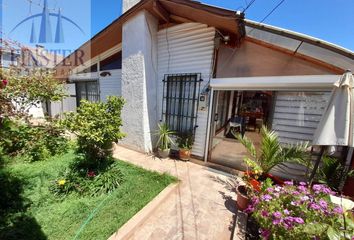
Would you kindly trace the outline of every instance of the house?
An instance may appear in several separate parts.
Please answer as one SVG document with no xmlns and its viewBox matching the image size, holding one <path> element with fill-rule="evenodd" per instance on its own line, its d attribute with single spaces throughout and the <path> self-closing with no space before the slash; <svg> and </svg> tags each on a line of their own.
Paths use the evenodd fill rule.
<svg viewBox="0 0 354 240">
<path fill-rule="evenodd" d="M 124 125 L 123 131 L 128 134 L 122 143 L 128 146 L 145 152 L 153 151 L 156 140 L 153 133 L 160 122 L 166 122 L 173 131 L 180 132 L 193 132 L 195 139 L 192 152 L 195 157 L 207 161 L 243 169 L 241 158 L 246 154 L 244 150 L 230 134 L 230 129 L 242 132 L 259 144 L 259 128 L 263 123 L 277 132 L 282 143 L 295 143 L 312 140 L 313 134 L 324 111 L 333 84 L 346 69 L 354 69 L 354 53 L 348 50 L 324 41 L 301 34 L 245 19 L 242 13 L 203 4 L 195 1 L 183 0 L 160 1 L 156 0 L 123 0 L 124 14 L 65 59 L 56 68 L 58 78 L 65 79 L 74 86 L 77 100 L 104 101 L 108 95 L 122 96 L 127 100 L 122 114 Z"/>
<path fill-rule="evenodd" d="M 7 46 L 2 46 L 0 50 L 0 67 L 3 68 L 8 68 L 12 66 L 17 66 L 17 62 L 20 55 L 18 51 L 14 49 L 6 47 Z"/>
</svg>

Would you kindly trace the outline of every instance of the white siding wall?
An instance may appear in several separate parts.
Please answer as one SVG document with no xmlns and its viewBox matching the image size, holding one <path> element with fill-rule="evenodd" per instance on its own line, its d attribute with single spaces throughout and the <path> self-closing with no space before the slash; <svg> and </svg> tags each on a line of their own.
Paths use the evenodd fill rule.
<svg viewBox="0 0 354 240">
<path fill-rule="evenodd" d="M 274 114 L 272 122 L 272 129 L 276 131 L 279 137 L 281 143 L 288 144 L 295 144 L 301 142 L 307 142 L 311 143 L 313 138 L 314 133 L 319 123 L 324 112 L 330 97 L 330 92 L 322 92 L 277 92 L 276 96 Z"/>
<path fill-rule="evenodd" d="M 99 77 L 100 93 L 101 102 L 102 101 L 106 101 L 108 96 L 121 96 L 121 85 L 122 71 L 120 70 L 111 70 L 106 72 L 111 72 L 111 76 L 102 77 L 102 76 Z"/>
<path fill-rule="evenodd" d="M 51 102 L 50 105 L 50 115 L 53 117 L 57 115 L 59 115 L 65 112 L 76 111 L 76 99 L 75 94 L 76 96 L 76 90 L 75 83 L 70 83 L 72 84 L 66 84 L 67 94 L 70 95 L 61 101 L 55 102 Z"/>
<path fill-rule="evenodd" d="M 215 29 L 206 25 L 198 23 L 185 23 L 158 32 L 158 89 L 158 108 L 159 116 L 162 117 L 162 108 L 163 80 L 165 74 L 186 73 L 201 73 L 202 80 L 204 80 L 201 85 L 201 90 L 207 85 L 211 76 L 214 45 Z M 194 155 L 202 157 L 204 156 L 204 151 L 207 131 L 208 111 L 197 111 L 198 117 L 195 141 L 192 152 Z"/>
</svg>

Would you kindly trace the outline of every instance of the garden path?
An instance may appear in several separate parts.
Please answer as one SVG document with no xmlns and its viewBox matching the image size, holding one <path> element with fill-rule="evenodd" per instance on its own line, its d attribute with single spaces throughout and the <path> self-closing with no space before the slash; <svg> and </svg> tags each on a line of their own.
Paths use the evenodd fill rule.
<svg viewBox="0 0 354 240">
<path fill-rule="evenodd" d="M 125 148 L 121 146 L 115 146 L 114 157 L 129 162 L 147 169 L 170 174 L 177 177 L 180 181 L 179 185 L 149 217 L 145 221 L 130 237 L 131 240 L 140 240 L 144 239 L 159 240 L 167 239 L 172 240 L 186 239 L 210 240 L 237 239 L 237 236 L 233 236 L 236 207 L 235 201 L 236 197 L 233 188 L 234 178 L 228 174 L 214 170 L 210 168 L 189 162 L 185 162 L 171 159 L 161 159 Z"/>
</svg>

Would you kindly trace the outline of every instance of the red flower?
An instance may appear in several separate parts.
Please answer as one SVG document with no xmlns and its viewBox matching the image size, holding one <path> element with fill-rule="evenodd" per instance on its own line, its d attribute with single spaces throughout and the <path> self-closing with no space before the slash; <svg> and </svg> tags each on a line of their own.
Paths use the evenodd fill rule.
<svg viewBox="0 0 354 240">
<path fill-rule="evenodd" d="M 94 171 L 89 171 L 87 174 L 88 177 L 95 177 L 96 175 Z"/>
<path fill-rule="evenodd" d="M 8 83 L 9 82 L 5 79 L 4 80 L 3 78 L 2 83 L 5 87 Z"/>
</svg>

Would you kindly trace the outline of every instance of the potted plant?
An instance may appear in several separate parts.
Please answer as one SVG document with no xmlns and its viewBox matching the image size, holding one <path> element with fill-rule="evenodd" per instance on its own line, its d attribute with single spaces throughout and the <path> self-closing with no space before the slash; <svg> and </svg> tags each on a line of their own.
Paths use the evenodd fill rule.
<svg viewBox="0 0 354 240">
<path fill-rule="evenodd" d="M 260 181 L 266 180 L 267 178 L 271 178 L 274 182 L 278 184 L 282 184 L 284 182 L 282 180 L 268 173 L 274 167 L 280 164 L 287 162 L 296 162 L 303 161 L 309 157 L 306 151 L 307 143 L 303 144 L 283 146 L 280 143 L 277 135 L 274 131 L 268 130 L 266 126 L 262 126 L 261 133 L 262 140 L 261 141 L 260 149 L 257 151 L 254 145 L 251 140 L 246 137 L 239 134 L 235 134 L 235 136 L 245 148 L 246 148 L 250 155 L 250 157 L 245 156 L 244 161 L 245 163 L 250 170 L 245 173 L 245 175 L 250 176 L 249 181 L 255 190 L 259 191 L 261 186 Z"/>
<path fill-rule="evenodd" d="M 237 208 L 238 210 L 242 211 L 246 209 L 247 209 L 248 206 L 250 201 L 249 190 L 247 186 L 248 185 L 240 185 L 236 187 L 237 200 L 236 198 Z"/>
<path fill-rule="evenodd" d="M 194 142 L 193 137 L 193 135 L 189 134 L 185 135 L 182 135 L 178 137 L 177 141 L 179 149 L 179 158 L 182 160 L 186 161 L 190 160 L 191 152 L 192 147 Z"/>
<path fill-rule="evenodd" d="M 156 134 L 158 137 L 157 145 L 157 149 L 159 157 L 163 158 L 167 158 L 169 156 L 170 152 L 170 148 L 173 143 L 173 141 L 170 136 L 174 133 L 174 132 L 169 129 L 166 123 L 162 123 L 164 124 L 159 124 L 158 127 L 159 128 L 156 132 Z"/>
</svg>

